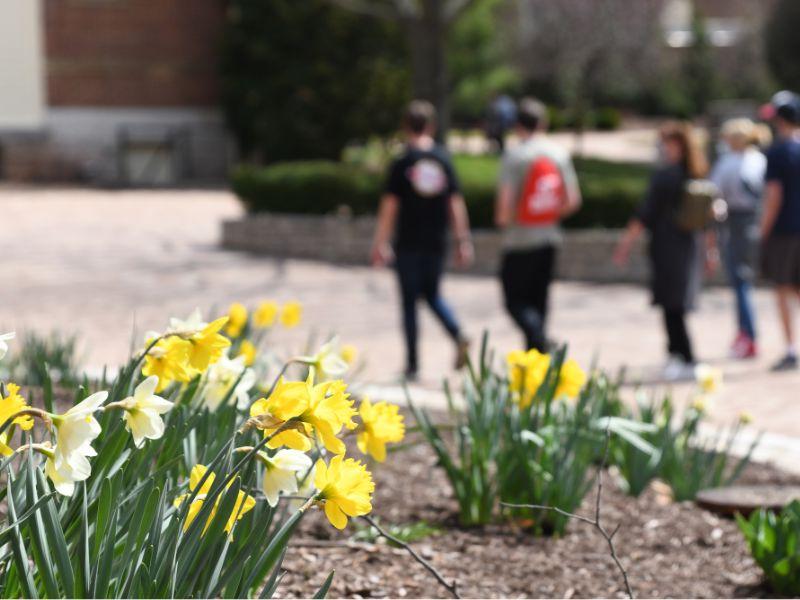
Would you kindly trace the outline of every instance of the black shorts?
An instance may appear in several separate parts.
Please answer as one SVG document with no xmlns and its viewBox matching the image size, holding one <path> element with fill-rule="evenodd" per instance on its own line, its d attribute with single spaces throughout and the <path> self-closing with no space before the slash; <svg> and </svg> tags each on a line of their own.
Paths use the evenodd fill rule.
<svg viewBox="0 0 800 600">
<path fill-rule="evenodd" d="M 764 241 L 761 251 L 761 262 L 762 274 L 765 279 L 777 286 L 785 286 L 800 287 L 800 234 L 795 235 L 787 234 L 772 234 Z"/>
</svg>

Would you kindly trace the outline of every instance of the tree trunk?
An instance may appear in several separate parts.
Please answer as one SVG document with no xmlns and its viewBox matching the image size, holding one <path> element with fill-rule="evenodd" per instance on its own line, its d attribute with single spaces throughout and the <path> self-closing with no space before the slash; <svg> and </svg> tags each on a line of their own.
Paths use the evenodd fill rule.
<svg viewBox="0 0 800 600">
<path fill-rule="evenodd" d="M 450 109 L 448 95 L 448 78 L 446 60 L 446 48 L 447 26 L 443 12 L 443 0 L 422 0 L 420 14 L 407 18 L 404 22 L 411 57 L 412 71 L 412 84 L 414 97 L 428 100 L 435 106 L 438 115 L 437 140 L 443 142 L 450 125 Z"/>
</svg>

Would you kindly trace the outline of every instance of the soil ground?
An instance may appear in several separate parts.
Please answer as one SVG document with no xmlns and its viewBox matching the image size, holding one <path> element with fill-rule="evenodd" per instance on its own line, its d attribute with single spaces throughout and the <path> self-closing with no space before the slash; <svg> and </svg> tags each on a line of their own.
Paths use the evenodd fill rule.
<svg viewBox="0 0 800 600">
<path fill-rule="evenodd" d="M 449 580 L 456 577 L 461 595 L 469 598 L 534 597 L 552 598 L 625 597 L 620 575 L 609 556 L 604 539 L 588 525 L 573 521 L 562 538 L 537 538 L 508 524 L 499 523 L 479 528 L 460 528 L 457 523 L 457 508 L 443 471 L 435 466 L 436 458 L 425 443 L 390 454 L 384 464 L 371 466 L 376 482 L 373 516 L 384 526 L 424 522 L 440 531 L 410 544 Z M 627 570 L 637 597 L 668 598 L 771 597 L 734 521 L 701 509 L 691 502 L 673 503 L 656 483 L 639 498 L 628 497 L 615 486 L 613 473 L 606 474 L 602 502 L 603 520 L 610 527 L 622 524 L 615 538 L 616 549 Z M 354 520 L 342 534 L 332 528 L 318 509 L 308 514 L 283 563 L 287 572 L 277 593 L 283 597 L 311 597 L 332 569 L 335 575 L 329 597 L 368 598 L 448 598 L 450 594 L 403 550 L 378 542 L 357 541 L 355 534 L 366 526 L 363 521 Z M 738 482 L 796 484 L 800 479 L 764 465 L 750 465 Z M 582 514 L 593 515 L 594 490 L 583 502 Z"/>
</svg>

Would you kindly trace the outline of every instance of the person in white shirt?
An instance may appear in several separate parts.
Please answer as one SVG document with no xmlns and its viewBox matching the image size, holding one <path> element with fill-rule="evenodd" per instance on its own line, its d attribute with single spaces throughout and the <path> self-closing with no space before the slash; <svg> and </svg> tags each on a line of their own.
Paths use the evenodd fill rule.
<svg viewBox="0 0 800 600">
<path fill-rule="evenodd" d="M 751 290 L 755 272 L 755 255 L 758 245 L 758 218 L 764 187 L 764 179 L 767 159 L 758 147 L 769 143 L 769 130 L 760 126 L 745 118 L 736 118 L 724 123 L 720 134 L 727 149 L 719 158 L 713 168 L 711 178 L 718 188 L 722 197 L 727 203 L 728 217 L 719 227 L 718 237 L 721 253 L 736 300 L 737 333 L 731 348 L 731 355 L 736 359 L 754 358 L 757 354 L 755 317 L 751 297 Z"/>
</svg>

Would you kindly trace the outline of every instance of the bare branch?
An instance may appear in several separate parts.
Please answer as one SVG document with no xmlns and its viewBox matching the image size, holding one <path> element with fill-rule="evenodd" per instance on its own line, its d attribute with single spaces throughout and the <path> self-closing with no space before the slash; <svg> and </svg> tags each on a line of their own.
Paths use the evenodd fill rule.
<svg viewBox="0 0 800 600">
<path fill-rule="evenodd" d="M 438 582 L 455 598 L 460 599 L 461 597 L 457 590 L 457 581 L 454 579 L 452 583 L 448 583 L 435 567 L 419 555 L 411 546 L 388 533 L 384 530 L 368 515 L 363 515 L 361 518 L 368 522 L 380 535 L 389 541 L 403 548 L 420 564 L 433 575 Z"/>
<path fill-rule="evenodd" d="M 370 0 L 327 0 L 332 4 L 353 12 L 382 19 L 395 19 L 399 16 L 398 11 L 392 3 L 377 2 Z"/>
<path fill-rule="evenodd" d="M 602 461 L 598 467 L 597 478 L 597 492 L 595 502 L 595 514 L 593 518 L 565 511 L 557 507 L 531 504 L 514 504 L 501 502 L 502 506 L 513 508 L 525 508 L 551 511 L 566 517 L 589 524 L 595 528 L 607 542 L 610 555 L 622 577 L 627 595 L 631 600 L 635 598 L 633 590 L 626 570 L 619 559 L 614 545 L 613 539 L 620 527 L 619 523 L 610 534 L 601 521 L 601 501 L 603 485 L 603 473 L 607 463 L 610 443 L 610 431 L 606 428 L 606 437 Z"/>
</svg>

